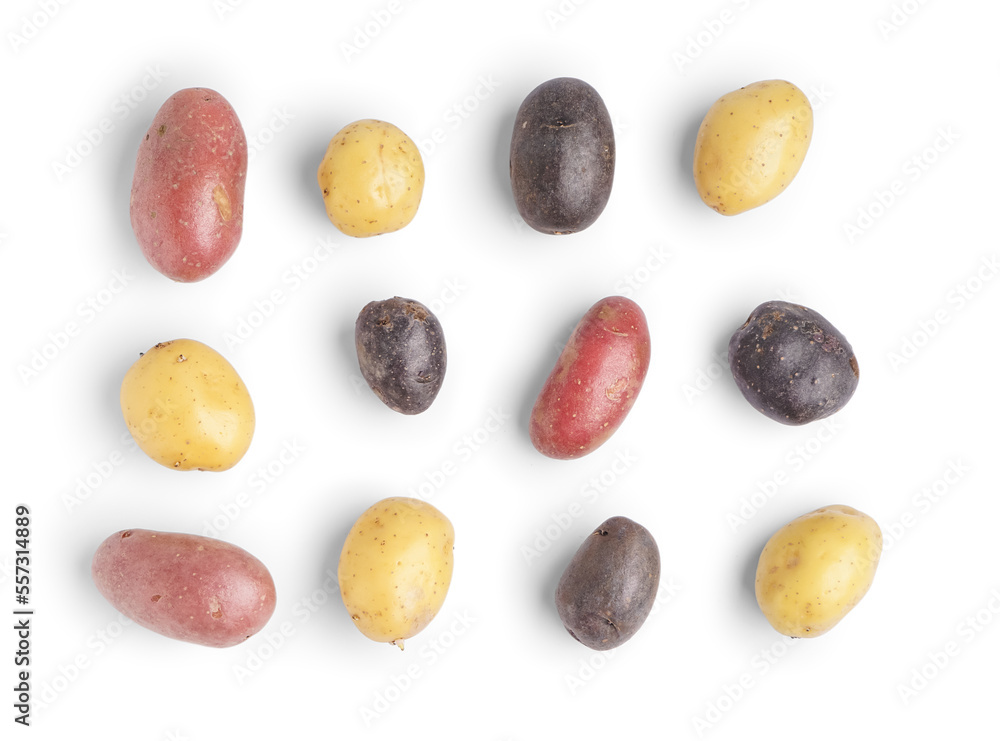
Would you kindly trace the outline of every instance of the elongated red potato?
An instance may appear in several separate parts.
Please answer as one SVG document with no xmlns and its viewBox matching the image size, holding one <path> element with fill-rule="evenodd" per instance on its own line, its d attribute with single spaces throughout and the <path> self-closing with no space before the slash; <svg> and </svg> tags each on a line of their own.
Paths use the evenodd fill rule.
<svg viewBox="0 0 1000 741">
<path fill-rule="evenodd" d="M 248 156 L 246 136 L 234 109 L 221 94 L 206 88 L 188 88 L 175 93 L 160 108 L 139 147 L 130 198 L 130 216 L 133 229 L 144 256 L 159 272 L 178 282 L 193 282 L 201 280 L 216 272 L 234 253 L 242 236 L 244 195 Z"/>
<path fill-rule="evenodd" d="M 546 456 L 558 459 L 578 458 L 591 452 L 607 441 L 622 423 L 634 404 L 648 371 L 650 356 L 650 336 L 644 313 L 635 302 L 620 296 L 612 296 L 601 300 L 588 310 L 573 331 L 535 403 L 530 416 L 530 437 L 535 447 Z"/>
<path fill-rule="evenodd" d="M 275 585 L 267 568 L 253 555 L 233 544 L 200 535 L 133 529 L 116 532 L 102 542 L 92 559 L 91 570 L 93 581 L 103 596 L 120 612 L 138 624 L 170 638 L 212 647 L 229 647 L 243 642 L 262 629 L 272 615 L 276 605 Z"/>
</svg>

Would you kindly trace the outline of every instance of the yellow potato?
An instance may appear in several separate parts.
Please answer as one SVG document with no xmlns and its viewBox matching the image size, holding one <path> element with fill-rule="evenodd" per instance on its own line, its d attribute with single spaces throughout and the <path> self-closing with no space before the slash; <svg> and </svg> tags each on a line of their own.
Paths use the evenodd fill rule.
<svg viewBox="0 0 1000 741">
<path fill-rule="evenodd" d="M 140 448 L 155 461 L 169 468 L 184 470 L 222 471 L 232 467 L 241 459 L 249 447 L 255 427 L 254 409 L 248 391 L 234 368 L 217 352 L 203 343 L 188 339 L 179 339 L 158 344 L 141 356 L 126 374 L 121 386 L 120 401 L 126 425 Z"/>
<path fill-rule="evenodd" d="M 377 642 L 389 642 L 403 649 L 403 641 L 424 629 L 441 608 L 451 581 L 453 566 L 454 530 L 449 520 L 434 507 L 418 499 L 396 497 L 381 500 L 364 512 L 351 529 L 344 544 L 338 566 L 338 579 L 344 603 L 355 624 L 364 635 Z"/>
<path fill-rule="evenodd" d="M 335 226 L 348 236 L 367 237 L 395 231 L 409 224 L 415 215 L 421 199 L 424 181 L 424 168 L 418 148 L 400 129 L 389 123 L 371 119 L 365 119 L 349 124 L 333 138 L 318 169 L 318 179 L 328 216 Z"/>
<path fill-rule="evenodd" d="M 779 79 L 754 83 L 722 96 L 711 107 L 701 123 L 696 140 L 693 171 L 696 187 L 703 201 L 722 215 L 734 215 L 762 205 L 780 194 L 798 173 L 810 144 L 813 126 L 812 108 L 806 96 L 793 84 Z"/>
<path fill-rule="evenodd" d="M 871 586 L 882 550 L 882 534 L 876 522 L 866 514 L 845 505 L 832 505 L 815 510 L 792 521 L 777 531 L 766 544 L 760 556 L 756 573 L 755 590 L 758 603 L 767 620 L 780 634 L 798 638 L 819 636 L 828 631 L 856 606 Z"/>
</svg>

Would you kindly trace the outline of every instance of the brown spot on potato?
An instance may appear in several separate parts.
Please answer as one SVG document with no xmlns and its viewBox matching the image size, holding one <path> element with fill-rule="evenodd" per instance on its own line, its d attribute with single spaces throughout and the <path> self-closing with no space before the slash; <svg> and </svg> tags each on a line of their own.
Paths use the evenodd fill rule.
<svg viewBox="0 0 1000 741">
<path fill-rule="evenodd" d="M 413 317 L 415 320 L 423 323 L 427 320 L 429 313 L 427 309 L 423 305 L 413 302 L 408 302 L 403 307 L 404 312 L 408 315 Z"/>
<path fill-rule="evenodd" d="M 230 200 L 224 187 L 219 183 L 213 190 L 213 199 L 217 206 L 220 216 L 223 221 L 229 221 L 232 216 L 232 209 Z"/>
<path fill-rule="evenodd" d="M 620 401 L 622 392 L 628 387 L 628 377 L 620 377 L 610 386 L 605 391 L 605 395 L 609 400 L 616 401 Z"/>
</svg>

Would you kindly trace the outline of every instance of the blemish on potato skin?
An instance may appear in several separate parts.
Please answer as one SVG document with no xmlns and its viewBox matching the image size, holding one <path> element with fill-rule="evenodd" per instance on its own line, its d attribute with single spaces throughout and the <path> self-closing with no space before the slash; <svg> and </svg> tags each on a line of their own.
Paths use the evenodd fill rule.
<svg viewBox="0 0 1000 741">
<path fill-rule="evenodd" d="M 225 188 L 220 184 L 215 186 L 212 197 L 218 209 L 219 215 L 224 222 L 228 222 L 232 216 L 232 206 Z"/>
</svg>

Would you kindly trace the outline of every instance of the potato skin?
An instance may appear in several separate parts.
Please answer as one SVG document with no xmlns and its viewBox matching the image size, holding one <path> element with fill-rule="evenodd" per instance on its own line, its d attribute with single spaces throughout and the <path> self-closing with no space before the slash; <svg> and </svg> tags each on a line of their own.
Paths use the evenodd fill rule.
<svg viewBox="0 0 1000 741">
<path fill-rule="evenodd" d="M 334 136 L 317 171 L 317 178 L 329 219 L 344 234 L 355 237 L 369 237 L 397 231 L 409 224 L 416 215 L 422 196 L 425 174 L 422 158 L 416 144 L 395 125 L 375 119 L 363 119 L 347 125 Z"/>
<path fill-rule="evenodd" d="M 771 625 L 781 634 L 797 638 L 816 637 L 829 631 L 861 601 L 873 582 L 883 545 L 882 533 L 876 522 L 866 514 L 845 505 L 831 505 L 803 515 L 779 529 L 768 541 L 759 558 L 755 582 L 756 597 L 761 610 Z"/>
<path fill-rule="evenodd" d="M 650 362 L 650 336 L 644 313 L 636 303 L 624 297 L 612 296 L 603 299 L 590 308 L 576 326 L 535 402 L 530 416 L 529 431 L 532 442 L 540 453 L 555 459 L 573 459 L 586 455 L 605 443 L 622 423 L 634 404 L 644 382 Z"/>
<path fill-rule="evenodd" d="M 802 165 L 812 137 L 813 115 L 807 96 L 792 83 L 781 80 L 767 80 L 748 85 L 721 97 L 712 105 L 701 123 L 696 139 L 693 169 L 696 188 L 703 201 L 722 215 L 735 215 L 759 206 L 775 198 L 790 184 Z"/>
<path fill-rule="evenodd" d="M 142 355 L 127 372 L 121 385 L 120 400 L 123 417 L 130 432 L 140 448 L 156 462 L 175 470 L 224 471 L 236 465 L 249 448 L 255 428 L 254 407 L 246 387 L 232 365 L 212 348 L 196 340 L 180 339 L 158 344 Z"/>
<path fill-rule="evenodd" d="M 371 389 L 391 410 L 408 415 L 421 413 L 430 407 L 442 387 L 447 365 L 447 351 L 442 327 L 436 316 L 423 304 L 411 299 L 395 297 L 385 300 L 369 302 L 360 312 L 355 324 L 355 342 L 361 373 Z"/>
<path fill-rule="evenodd" d="M 175 93 L 160 108 L 139 147 L 130 198 L 130 219 L 140 248 L 151 265 L 164 275 L 179 283 L 201 281 L 214 273 L 234 254 L 242 235 L 245 185 L 248 159 L 246 136 L 236 113 L 228 101 L 216 91 L 205 88 L 188 88 Z"/>
<path fill-rule="evenodd" d="M 821 315 L 806 307 L 783 301 L 768 301 L 755 308 L 745 323 L 731 336 L 728 353 L 730 369 L 742 394 L 756 409 L 769 418 L 787 425 L 801 425 L 828 417 L 843 408 L 854 394 L 859 381 L 859 366 L 853 349 L 843 334 Z"/>
<path fill-rule="evenodd" d="M 103 596 L 120 612 L 142 626 L 167 637 L 210 647 L 230 647 L 246 641 L 266 625 L 276 607 L 276 591 L 272 577 L 262 562 L 246 551 L 230 543 L 199 535 L 132 529 L 120 531 L 110 536 L 99 546 L 92 559 L 91 572 L 94 583 Z"/>
<path fill-rule="evenodd" d="M 515 204 L 524 221 L 537 231 L 548 234 L 569 234 L 583 230 L 593 224 L 603 211 L 609 199 L 613 183 L 616 153 L 614 133 L 610 115 L 601 97 L 593 87 L 580 79 L 565 77 L 550 80 L 539 85 L 524 99 L 516 115 L 510 150 L 510 178 Z"/>
<path fill-rule="evenodd" d="M 626 517 L 617 516 L 606 520 L 592 532 L 577 551 L 563 573 L 556 589 L 555 600 L 559 616 L 570 635 L 593 650 L 607 650 L 615 648 L 626 642 L 639 630 L 651 611 L 657 592 L 660 574 L 660 559 L 657 544 L 647 529 Z"/>
<path fill-rule="evenodd" d="M 436 508 L 416 498 L 393 497 L 379 501 L 364 512 L 354 524 L 344 544 L 338 566 L 338 579 L 344 604 L 358 629 L 372 641 L 392 643 L 402 649 L 404 640 L 413 637 L 425 628 L 440 610 L 450 585 L 453 569 L 454 530 L 450 521 Z"/>
</svg>

